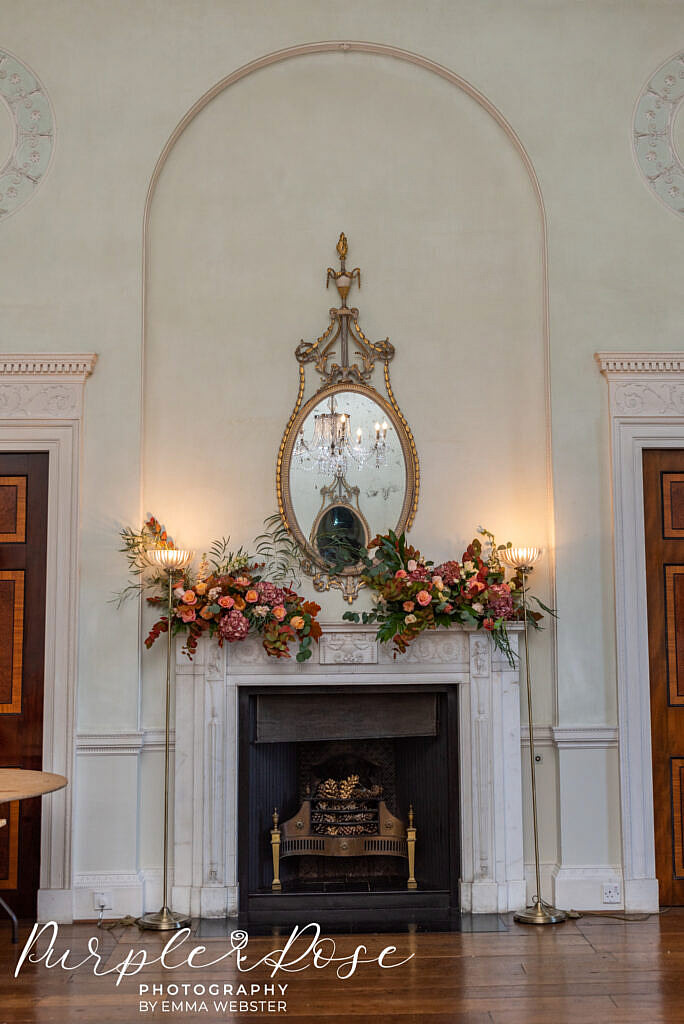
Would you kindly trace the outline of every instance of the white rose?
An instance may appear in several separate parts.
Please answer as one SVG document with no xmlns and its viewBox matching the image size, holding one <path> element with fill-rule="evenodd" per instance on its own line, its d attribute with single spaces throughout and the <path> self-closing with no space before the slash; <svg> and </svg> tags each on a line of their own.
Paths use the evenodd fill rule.
<svg viewBox="0 0 684 1024">
<path fill-rule="evenodd" d="M 477 602 L 478 603 L 473 603 L 472 606 L 473 610 L 478 614 L 482 614 L 484 610 L 484 606 L 481 603 Z"/>
</svg>

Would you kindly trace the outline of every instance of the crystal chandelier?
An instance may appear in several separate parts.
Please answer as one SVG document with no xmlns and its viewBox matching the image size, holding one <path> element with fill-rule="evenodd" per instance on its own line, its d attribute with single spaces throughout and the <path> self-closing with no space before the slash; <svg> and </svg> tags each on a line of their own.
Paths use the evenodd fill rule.
<svg viewBox="0 0 684 1024">
<path fill-rule="evenodd" d="M 368 446 L 363 445 L 363 431 L 359 425 L 353 438 L 350 413 L 341 413 L 336 410 L 334 395 L 329 402 L 329 412 L 315 414 L 313 436 L 309 443 L 305 440 L 303 428 L 299 432 L 293 454 L 295 460 L 302 469 L 309 471 L 315 468 L 320 475 L 343 477 L 350 468 L 361 469 L 371 460 L 377 469 L 387 465 L 387 422 L 375 423 L 375 442 Z"/>
</svg>

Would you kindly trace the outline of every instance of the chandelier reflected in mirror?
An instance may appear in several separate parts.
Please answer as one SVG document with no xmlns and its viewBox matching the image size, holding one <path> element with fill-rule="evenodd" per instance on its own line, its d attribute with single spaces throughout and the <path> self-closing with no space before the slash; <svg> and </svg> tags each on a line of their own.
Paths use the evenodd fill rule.
<svg viewBox="0 0 684 1024">
<path fill-rule="evenodd" d="M 386 420 L 374 423 L 375 437 L 370 444 L 364 445 L 363 428 L 359 425 L 353 435 L 350 413 L 337 411 L 336 397 L 332 395 L 329 400 L 329 411 L 315 414 L 313 435 L 309 443 L 305 438 L 303 426 L 299 431 L 292 456 L 300 468 L 306 471 L 316 470 L 321 475 L 337 478 L 344 477 L 350 467 L 360 470 L 369 463 L 376 469 L 383 469 L 387 464 L 388 449 L 387 436 L 389 425 Z"/>
</svg>

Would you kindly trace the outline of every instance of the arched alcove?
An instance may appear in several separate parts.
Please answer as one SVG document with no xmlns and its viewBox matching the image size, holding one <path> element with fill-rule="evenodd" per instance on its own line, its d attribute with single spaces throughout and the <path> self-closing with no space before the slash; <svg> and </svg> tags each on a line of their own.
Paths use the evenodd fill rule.
<svg viewBox="0 0 684 1024">
<path fill-rule="evenodd" d="M 146 296 L 144 362 L 144 508 L 164 516 L 180 539 L 200 550 L 214 537 L 229 532 L 235 543 L 250 543 L 275 505 L 274 466 L 278 443 L 295 398 L 297 374 L 293 351 L 299 339 L 316 337 L 326 325 L 330 294 L 324 291 L 324 272 L 341 229 L 350 237 L 350 263 L 362 267 L 363 287 L 356 297 L 365 331 L 373 338 L 389 336 L 397 350 L 392 373 L 397 398 L 414 431 L 422 465 L 420 504 L 411 540 L 438 558 L 454 553 L 482 521 L 503 539 L 529 537 L 549 547 L 552 531 L 547 460 L 548 417 L 545 256 L 545 226 L 539 186 L 524 148 L 500 114 L 466 82 L 425 59 L 374 44 L 314 44 L 266 57 L 224 79 L 190 110 L 166 146 L 152 180 L 146 218 Z M 324 597 L 326 619 L 339 618 L 344 608 L 336 593 Z"/>
</svg>

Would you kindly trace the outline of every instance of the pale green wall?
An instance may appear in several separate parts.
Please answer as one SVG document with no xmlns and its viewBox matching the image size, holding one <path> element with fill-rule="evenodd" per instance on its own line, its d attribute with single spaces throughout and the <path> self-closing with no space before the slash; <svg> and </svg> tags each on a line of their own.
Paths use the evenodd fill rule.
<svg viewBox="0 0 684 1024">
<path fill-rule="evenodd" d="M 648 194 L 630 155 L 630 126 L 634 103 L 648 75 L 681 44 L 681 4 L 660 2 L 556 2 L 349 0 L 343 5 L 324 2 L 231 0 L 95 3 L 90 0 L 4 0 L 0 42 L 38 72 L 56 109 L 57 147 L 53 168 L 32 202 L 3 224 L 2 346 L 11 351 L 97 351 L 101 358 L 87 386 L 83 467 L 79 681 L 79 729 L 92 732 L 135 729 L 139 725 L 138 622 L 134 607 L 118 613 L 106 602 L 123 580 L 116 529 L 139 518 L 141 250 L 143 204 L 153 166 L 174 125 L 205 90 L 246 61 L 288 45 L 327 38 L 371 39 L 415 51 L 448 66 L 481 90 L 505 115 L 528 149 L 541 183 L 548 215 L 553 439 L 559 627 L 558 717 L 561 725 L 615 722 L 615 677 L 608 435 L 605 386 L 592 359 L 595 350 L 681 349 L 682 221 Z M 326 319 L 321 270 L 330 260 L 330 247 L 340 227 L 363 239 L 364 226 L 351 192 L 350 227 L 338 202 L 314 219 L 295 164 L 281 178 L 300 204 L 307 237 L 290 239 L 289 256 L 295 263 L 297 301 L 283 318 L 257 307 L 257 294 L 272 297 L 270 250 L 263 282 L 254 277 L 265 247 L 279 244 L 273 233 L 274 204 L 241 265 L 252 301 L 240 313 L 264 345 L 272 337 L 284 394 L 275 396 L 265 374 L 263 383 L 274 410 L 269 430 L 277 433 L 294 388 L 292 343 Z M 358 300 L 369 312 L 369 333 L 390 334 L 397 346 L 396 389 L 430 461 L 430 424 L 415 379 L 425 361 L 400 343 L 405 327 L 416 334 L 434 307 L 434 293 L 414 288 L 422 319 L 390 315 L 396 301 L 386 255 L 406 270 L 375 227 L 353 257 L 374 270 Z M 506 141 L 492 151 L 505 168 L 500 193 L 482 168 L 481 216 L 493 215 L 503 194 L 516 201 L 509 224 L 529 232 L 520 264 L 507 268 L 521 275 L 523 303 L 481 304 L 495 351 L 504 351 L 507 323 L 515 324 L 529 354 L 537 343 L 533 222 L 524 216 L 530 199 Z M 130 832 L 129 810 L 102 807 L 103 794 L 77 778 L 76 871 L 105 869 L 96 815 L 113 815 L 125 840 L 115 848 L 120 871 L 155 862 L 153 811 L 140 838 Z M 568 795 L 563 827 L 576 830 L 571 852 L 575 863 L 616 862 L 617 822 L 582 849 L 579 814 L 602 821 L 618 802 L 613 752 L 603 753 L 606 783 L 583 801 Z M 451 507 L 442 520 L 434 480 L 427 481 L 416 531 L 421 543 L 443 545 L 452 531 L 462 539 L 481 518 L 504 530 L 507 518 L 471 496 L 463 517 Z M 423 252 L 417 228 L 430 213 L 409 204 L 400 230 L 419 252 L 425 275 L 444 294 L 450 267 L 457 283 L 469 280 L 468 248 L 447 256 L 433 219 L 434 237 Z M 162 179 L 154 229 L 170 237 L 200 203 L 204 182 L 234 182 L 240 168 L 212 166 L 212 150 L 204 147 L 187 175 L 188 208 L 174 211 Z M 483 150 L 488 130 L 478 112 L 470 132 L 447 140 L 440 135 L 441 104 L 453 103 L 464 123 L 471 115 L 468 105 L 427 83 L 423 99 L 434 105 L 434 144 L 425 157 L 433 162 L 446 147 L 455 163 Z M 528 389 L 522 376 L 510 379 L 510 394 L 528 400 L 534 429 L 528 439 L 536 505 L 542 501 L 538 467 L 543 454 L 538 386 Z M 551 756 L 544 763 L 544 860 L 556 859 L 555 761 Z M 215 485 L 206 473 L 188 478 L 178 465 L 173 483 L 200 505 Z M 280 87 L 272 102 L 287 105 L 288 89 L 306 98 L 301 67 L 278 68 Z M 225 128 L 249 137 L 249 111 L 230 121 L 238 90 L 218 103 Z M 158 686 L 151 671 L 145 681 L 145 723 L 159 724 Z M 273 167 L 291 140 L 262 135 L 255 142 Z M 369 128 L 373 121 L 361 94 L 345 107 L 345 120 Z M 553 687 L 544 679 L 538 682 L 544 720 L 553 720 Z M 148 462 L 149 497 L 160 501 L 166 484 Z M 219 222 L 213 239 L 234 246 L 230 223 Z M 240 503 L 232 493 L 230 532 L 239 537 Z M 408 88 L 419 73 L 393 69 L 398 88 Z M 332 108 L 319 124 L 327 141 L 338 120 Z M 147 440 L 158 453 L 160 419 L 151 418 Z M 401 210 L 388 204 L 384 229 L 394 232 Z M 203 305 L 195 320 L 200 336 L 214 314 Z M 433 354 L 435 375 L 447 350 L 445 333 Z M 226 160 L 230 139 L 216 138 L 216 153 Z M 253 222 L 239 209 L 243 244 Z M 477 311 L 470 311 L 463 333 L 477 329 Z M 209 532 L 216 522 L 208 515 L 195 521 Z M 188 253 L 193 274 L 204 255 Z M 472 252 L 487 255 L 475 231 Z M 586 789 L 582 772 L 577 772 L 577 795 Z M 179 148 L 176 172 L 189 157 Z M 127 796 L 135 802 L 137 787 L 131 779 Z M 471 435 L 463 458 L 473 460 Z M 380 156 L 372 146 L 374 178 Z M 458 433 L 458 408 L 449 428 Z M 263 111 L 269 98 L 264 76 Z"/>
</svg>

